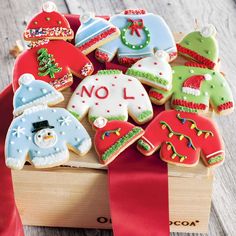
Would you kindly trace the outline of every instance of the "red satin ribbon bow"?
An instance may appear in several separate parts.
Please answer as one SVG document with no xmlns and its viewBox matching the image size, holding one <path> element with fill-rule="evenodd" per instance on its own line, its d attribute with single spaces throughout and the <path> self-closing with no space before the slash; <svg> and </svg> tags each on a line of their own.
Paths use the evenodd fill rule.
<svg viewBox="0 0 236 236">
<path fill-rule="evenodd" d="M 134 33 L 134 31 L 139 38 L 141 36 L 139 30 L 143 29 L 144 26 L 143 21 L 142 19 L 134 20 L 129 18 L 128 21 L 129 22 L 131 23 L 129 27 L 127 28 L 131 30 L 131 35 L 135 34 Z"/>
</svg>

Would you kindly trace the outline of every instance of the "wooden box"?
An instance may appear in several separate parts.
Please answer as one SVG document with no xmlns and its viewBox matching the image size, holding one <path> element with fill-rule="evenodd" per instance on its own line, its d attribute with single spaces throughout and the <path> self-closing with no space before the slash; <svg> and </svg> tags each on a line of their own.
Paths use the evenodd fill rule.
<svg viewBox="0 0 236 236">
<path fill-rule="evenodd" d="M 12 171 L 16 201 L 24 225 L 47 226 L 73 227 L 88 228 L 112 228 L 109 209 L 107 172 L 102 165 L 97 162 L 96 152 L 93 148 L 85 157 L 79 157 L 72 153 L 69 161 L 66 166 L 43 170 L 38 170 L 27 164 L 22 171 Z M 168 165 L 169 187 L 170 219 L 171 232 L 207 232 L 210 209 L 213 177 L 212 170 L 205 167 L 201 161 L 195 168 L 179 167 L 172 165 Z M 65 107 L 71 94 L 70 88 L 64 92 L 65 100 L 59 107 Z M 93 132 L 90 126 L 85 119 L 82 123 L 93 137 Z"/>
</svg>

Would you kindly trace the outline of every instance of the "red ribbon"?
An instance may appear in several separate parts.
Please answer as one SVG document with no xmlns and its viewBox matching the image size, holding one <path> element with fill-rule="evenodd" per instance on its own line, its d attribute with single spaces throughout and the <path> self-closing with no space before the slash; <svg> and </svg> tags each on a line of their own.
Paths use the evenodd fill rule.
<svg viewBox="0 0 236 236">
<path fill-rule="evenodd" d="M 12 183 L 11 172 L 5 165 L 4 149 L 5 141 L 5 137 L 9 126 L 13 117 L 12 116 L 13 106 L 12 108 L 13 101 L 12 103 L 13 93 L 12 87 L 10 84 L 0 95 L 0 105 L 1 103 L 0 110 L 1 118 L 0 141 L 0 236 L 22 236 L 24 235 L 21 221 L 15 204 L 13 189 Z"/>
<path fill-rule="evenodd" d="M 129 18 L 128 21 L 129 22 L 131 23 L 129 27 L 127 28 L 131 30 L 131 35 L 135 34 L 134 33 L 134 31 L 139 38 L 141 36 L 139 30 L 143 29 L 144 26 L 143 21 L 142 19 L 134 20 Z"/>
</svg>

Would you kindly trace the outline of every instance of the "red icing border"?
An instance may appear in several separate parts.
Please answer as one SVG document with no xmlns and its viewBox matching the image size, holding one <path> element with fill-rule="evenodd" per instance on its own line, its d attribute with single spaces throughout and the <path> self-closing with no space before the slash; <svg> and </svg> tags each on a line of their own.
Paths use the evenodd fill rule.
<svg viewBox="0 0 236 236">
<path fill-rule="evenodd" d="M 184 65 L 190 67 L 206 68 L 207 68 L 207 66 L 202 64 L 200 64 L 196 62 L 193 62 L 189 61 L 184 64 Z"/>
<path fill-rule="evenodd" d="M 233 107 L 233 102 L 229 102 L 231 101 L 227 102 L 223 104 L 222 104 L 217 107 L 218 111 L 221 111 L 229 109 Z"/>
<path fill-rule="evenodd" d="M 146 10 L 142 9 L 128 9 L 124 11 L 124 14 L 127 15 L 142 15 L 147 13 Z"/>
<path fill-rule="evenodd" d="M 216 64 L 212 61 L 202 56 L 196 52 L 187 48 L 183 47 L 179 44 L 176 44 L 178 52 L 188 55 L 199 62 L 203 64 L 208 68 L 212 69 L 214 68 Z"/>
<path fill-rule="evenodd" d="M 108 30 L 96 36 L 87 42 L 80 46 L 78 46 L 78 50 L 79 49 L 82 51 L 84 51 L 90 47 L 103 39 L 104 39 L 110 35 L 118 31 L 114 26 L 113 28 L 111 28 Z"/>
<path fill-rule="evenodd" d="M 118 59 L 119 63 L 127 66 L 130 66 L 137 62 L 139 60 L 143 58 L 133 58 L 127 57 L 123 57 Z"/>
<path fill-rule="evenodd" d="M 186 107 L 188 108 L 200 110 L 204 110 L 208 107 L 205 104 L 201 103 L 187 102 L 189 101 L 178 99 L 174 99 L 172 102 L 173 105 Z"/>
<path fill-rule="evenodd" d="M 160 100 L 164 98 L 163 94 L 159 93 L 155 91 L 150 91 L 149 94 L 149 96 L 157 100 Z"/>
<path fill-rule="evenodd" d="M 97 59 L 104 62 L 108 62 L 109 61 L 109 57 L 108 54 L 105 53 L 98 50 L 96 50 L 95 55 Z"/>
</svg>

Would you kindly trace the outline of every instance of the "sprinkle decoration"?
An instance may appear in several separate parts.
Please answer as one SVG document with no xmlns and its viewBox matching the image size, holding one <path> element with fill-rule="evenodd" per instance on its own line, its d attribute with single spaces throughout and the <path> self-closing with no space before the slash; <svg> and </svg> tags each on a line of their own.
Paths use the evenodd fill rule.
<svg viewBox="0 0 236 236">
<path fill-rule="evenodd" d="M 148 28 L 144 26 L 143 21 L 142 19 L 132 20 L 134 19 L 128 19 L 128 23 L 121 31 L 121 40 L 123 44 L 130 48 L 135 50 L 139 50 L 145 48 L 150 42 L 151 37 L 150 32 Z M 129 29 L 131 31 L 131 35 L 134 35 L 134 33 L 139 37 L 141 37 L 139 30 L 143 30 L 143 31 L 145 34 L 146 38 L 145 42 L 136 45 L 132 44 L 127 41 L 126 34 Z"/>
<path fill-rule="evenodd" d="M 171 127 L 164 121 L 160 121 L 161 127 L 164 131 L 165 128 L 168 128 L 169 132 L 168 137 L 170 138 L 174 135 L 178 136 L 180 141 L 184 139 L 185 137 L 188 141 L 187 145 L 190 149 L 191 148 L 195 150 L 196 150 L 196 148 L 193 143 L 191 138 L 189 136 L 173 131 Z"/>
<path fill-rule="evenodd" d="M 205 138 L 209 138 L 207 137 L 211 136 L 213 137 L 214 135 L 211 131 L 207 130 L 202 130 L 198 128 L 196 122 L 194 120 L 187 118 L 183 118 L 179 115 L 181 114 L 178 114 L 176 115 L 178 120 L 180 120 L 181 123 L 184 124 L 188 121 L 192 123 L 190 127 L 190 129 L 195 129 L 197 133 L 197 136 L 201 136 L 203 133 L 205 136 Z"/>
<path fill-rule="evenodd" d="M 166 142 L 167 146 L 167 150 L 169 151 L 172 150 L 173 152 L 173 153 L 171 157 L 173 160 L 176 156 L 179 157 L 181 163 L 182 162 L 188 157 L 183 155 L 182 155 L 177 152 L 174 146 L 171 142 Z"/>
<path fill-rule="evenodd" d="M 118 136 L 120 136 L 120 132 L 121 128 L 117 128 L 117 129 L 105 131 L 102 135 L 101 138 L 103 140 L 106 138 L 104 137 L 109 137 L 111 133 L 112 135 L 112 133 Z"/>
</svg>

